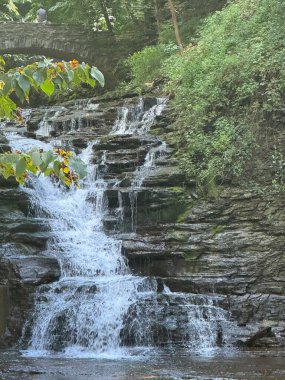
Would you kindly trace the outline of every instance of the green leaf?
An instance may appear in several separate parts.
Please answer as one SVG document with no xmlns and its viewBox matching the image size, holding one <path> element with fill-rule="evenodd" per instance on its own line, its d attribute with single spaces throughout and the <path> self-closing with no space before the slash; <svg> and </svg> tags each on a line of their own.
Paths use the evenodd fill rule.
<svg viewBox="0 0 285 380">
<path fill-rule="evenodd" d="M 73 70 L 69 70 L 68 68 L 67 73 L 67 77 L 69 82 L 72 82 L 74 78 L 74 71 Z"/>
<path fill-rule="evenodd" d="M 46 68 L 50 66 L 52 63 L 53 65 L 53 61 L 54 60 L 50 59 L 45 58 L 44 60 L 38 63 L 38 68 Z"/>
<path fill-rule="evenodd" d="M 32 76 L 38 86 L 39 86 L 46 80 L 46 76 L 43 71 L 35 71 Z"/>
<path fill-rule="evenodd" d="M 17 16 L 19 16 L 19 12 L 18 9 L 13 0 L 8 0 L 8 1 L 7 5 L 6 5 L 9 11 L 13 13 Z"/>
<path fill-rule="evenodd" d="M 51 150 L 46 152 L 42 153 L 41 157 L 42 161 L 40 165 L 39 164 L 41 172 L 45 172 L 52 161 L 54 161 L 55 157 L 56 157 Z"/>
<path fill-rule="evenodd" d="M 54 151 L 47 151 L 42 154 L 42 159 L 43 161 L 47 166 L 54 160 L 56 156 L 53 152 Z"/>
<path fill-rule="evenodd" d="M 5 62 L 4 58 L 2 58 L 4 57 L 0 55 L 0 70 L 4 70 Z"/>
<path fill-rule="evenodd" d="M 8 164 L 4 164 L 2 168 L 1 167 L 0 171 L 5 179 L 7 179 L 11 176 L 14 176 L 15 175 L 15 171 L 12 165 L 13 164 L 6 163 Z"/>
<path fill-rule="evenodd" d="M 16 176 L 16 180 L 19 184 L 23 186 L 25 182 L 24 177 L 20 176 Z"/>
<path fill-rule="evenodd" d="M 34 152 L 31 152 L 30 156 L 32 161 L 35 166 L 40 166 L 42 164 L 42 160 L 41 153 L 37 151 L 32 151 Z"/>
<path fill-rule="evenodd" d="M 81 179 L 85 178 L 87 174 L 86 165 L 83 161 L 79 159 L 74 157 L 70 157 L 69 163 L 69 167 L 77 174 L 78 174 L 79 178 Z"/>
<path fill-rule="evenodd" d="M 55 87 L 53 82 L 48 79 L 44 81 L 40 86 L 41 90 L 48 96 L 51 96 L 53 94 Z"/>
<path fill-rule="evenodd" d="M 78 66 L 78 69 L 77 67 L 76 72 L 80 80 L 81 81 L 85 83 L 86 83 L 87 79 L 87 78 L 84 68 L 82 66 Z"/>
<path fill-rule="evenodd" d="M 15 91 L 18 98 L 21 102 L 22 103 L 24 102 L 26 97 L 25 98 L 25 94 L 24 92 L 16 80 L 15 82 Z"/>
<path fill-rule="evenodd" d="M 53 167 L 53 168 L 55 175 L 59 177 L 60 175 L 60 170 L 61 162 L 57 160 L 55 162 L 54 160 Z"/>
<path fill-rule="evenodd" d="M 96 81 L 94 79 L 90 78 L 88 78 L 87 82 L 93 89 L 95 87 L 96 83 Z"/>
<path fill-rule="evenodd" d="M 15 103 L 8 97 L 6 96 L 0 96 L 0 117 L 6 117 L 10 119 L 13 118 L 13 112 L 11 112 L 17 108 L 17 107 Z"/>
<path fill-rule="evenodd" d="M 79 76 L 77 71 L 75 71 L 74 74 L 73 84 L 76 86 L 81 83 L 81 80 Z"/>
<path fill-rule="evenodd" d="M 21 76 L 17 78 L 18 83 L 20 87 L 26 95 L 28 93 L 31 87 L 30 81 L 29 80 L 26 76 L 22 75 Z"/>
<path fill-rule="evenodd" d="M 53 174 L 53 169 L 51 168 L 50 168 L 46 169 L 46 171 L 44 173 L 45 176 L 49 176 L 52 172 Z"/>
<path fill-rule="evenodd" d="M 23 176 L 22 175 L 26 169 L 27 164 L 26 163 L 26 162 L 24 158 L 20 158 L 16 163 L 16 173 L 17 177 Z"/>
<path fill-rule="evenodd" d="M 93 78 L 99 82 L 102 87 L 104 87 L 105 83 L 105 79 L 104 76 L 101 71 L 98 70 L 97 67 L 93 66 L 92 67 L 90 71 L 90 74 Z"/>
</svg>

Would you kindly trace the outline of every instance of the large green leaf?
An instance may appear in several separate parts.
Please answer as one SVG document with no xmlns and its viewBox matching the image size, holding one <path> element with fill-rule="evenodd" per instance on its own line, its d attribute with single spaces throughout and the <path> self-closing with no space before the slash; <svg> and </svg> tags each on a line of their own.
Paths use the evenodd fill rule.
<svg viewBox="0 0 285 380">
<path fill-rule="evenodd" d="M 67 77 L 70 83 L 71 82 L 72 82 L 74 78 L 74 71 L 69 69 L 67 71 Z"/>
<path fill-rule="evenodd" d="M 100 70 L 99 70 L 94 66 L 93 66 L 90 71 L 90 74 L 93 78 L 99 82 L 102 87 L 105 85 L 105 80 L 104 76 Z"/>
<path fill-rule="evenodd" d="M 23 91 L 26 95 L 27 94 L 31 87 L 30 81 L 29 80 L 26 76 L 22 75 L 18 77 L 17 80 L 20 87 Z"/>
<path fill-rule="evenodd" d="M 13 117 L 13 109 L 14 111 L 17 107 L 16 105 L 9 97 L 5 96 L 0 96 L 0 117 L 4 117 L 11 118 Z"/>
<path fill-rule="evenodd" d="M 35 71 L 32 76 L 38 86 L 39 86 L 46 80 L 46 76 L 43 71 Z"/>
<path fill-rule="evenodd" d="M 80 179 L 82 179 L 86 177 L 87 173 L 86 166 L 83 161 L 79 159 L 74 157 L 70 157 L 69 164 L 70 168 L 75 171 L 78 175 Z"/>
<path fill-rule="evenodd" d="M 51 80 L 48 79 L 44 81 L 40 86 L 41 90 L 48 96 L 51 96 L 53 93 L 55 89 L 55 85 L 54 84 Z"/>
<path fill-rule="evenodd" d="M 0 168 L 0 174 L 1 172 L 3 176 L 6 180 L 7 179 L 11 176 L 14 176 L 15 175 L 15 171 L 12 164 L 6 164 L 5 166 L 1 167 Z"/>
<path fill-rule="evenodd" d="M 48 151 L 41 154 L 42 163 L 40 164 L 40 168 L 42 172 L 45 172 L 50 164 L 51 163 L 54 161 L 55 157 L 56 157 L 52 151 Z"/>
<path fill-rule="evenodd" d="M 26 98 L 25 93 L 20 86 L 17 80 L 15 78 L 14 85 L 15 91 L 18 98 L 21 102 L 22 103 L 24 102 Z"/>
<path fill-rule="evenodd" d="M 35 166 L 40 166 L 42 164 L 42 160 L 41 153 L 38 151 L 35 151 L 31 152 L 30 156 L 32 161 Z"/>
<path fill-rule="evenodd" d="M 17 160 L 16 165 L 16 173 L 17 177 L 18 177 L 22 176 L 24 172 L 26 169 L 27 163 L 26 165 L 26 160 L 23 158 L 19 158 L 21 159 Z"/>
</svg>

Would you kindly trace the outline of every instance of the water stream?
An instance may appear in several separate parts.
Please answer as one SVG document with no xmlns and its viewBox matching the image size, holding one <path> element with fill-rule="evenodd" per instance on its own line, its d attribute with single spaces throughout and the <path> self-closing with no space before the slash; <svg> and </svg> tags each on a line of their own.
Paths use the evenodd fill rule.
<svg viewBox="0 0 285 380">
<path fill-rule="evenodd" d="M 113 128 L 112 134 L 119 135 L 132 135 L 137 134 L 141 135 L 148 132 L 156 117 L 157 116 L 161 115 L 167 103 L 167 98 L 157 98 L 156 103 L 149 108 L 145 110 L 145 103 L 142 97 L 138 102 L 132 106 L 127 105 L 122 107 L 118 109 L 118 116 Z"/>
<path fill-rule="evenodd" d="M 141 354 L 154 347 L 161 339 L 159 335 L 167 336 L 167 345 L 172 346 L 174 338 L 173 331 L 179 329 L 183 338 L 181 344 L 188 349 L 197 352 L 210 353 L 222 344 L 229 344 L 233 326 L 228 313 L 218 306 L 218 302 L 214 296 L 173 293 L 166 287 L 162 293 L 158 293 L 156 279 L 137 276 L 131 273 L 121 251 L 121 241 L 106 234 L 103 227 L 103 220 L 108 211 L 104 195 L 110 183 L 104 180 L 98 168 L 105 165 L 104 157 L 96 164 L 92 163 L 93 146 L 101 142 L 93 141 L 79 155 L 88 166 L 88 175 L 80 189 L 67 190 L 62 186 L 56 185 L 51 179 L 42 176 L 32 179 L 32 186 L 22 189 L 28 193 L 34 210 L 38 216 L 46 220 L 52 236 L 43 255 L 53 255 L 58 259 L 61 269 L 61 277 L 58 281 L 48 285 L 42 285 L 35 296 L 35 310 L 24 327 L 23 336 L 24 352 L 26 356 L 33 356 L 57 355 L 80 358 L 91 357 L 128 357 Z M 165 100 L 159 99 L 156 104 L 144 112 L 144 103 L 142 99 L 132 109 L 125 107 L 118 110 L 118 117 L 111 134 L 142 134 L 147 132 L 154 120 L 163 110 Z M 137 190 L 143 185 L 143 181 L 155 167 L 155 161 L 165 153 L 166 145 L 162 141 L 158 146 L 149 148 L 143 165 L 135 170 L 130 192 L 133 210 L 132 230 L 135 231 L 135 208 Z M 11 146 L 16 149 L 27 150 L 36 147 L 50 149 L 51 145 L 31 139 L 10 135 Z M 47 122 L 45 118 L 40 125 L 40 132 L 48 133 Z M 117 217 L 123 219 L 122 199 Z"/>
<path fill-rule="evenodd" d="M 24 190 L 28 192 L 33 206 L 39 216 L 46 218 L 53 236 L 49 242 L 45 254 L 55 255 L 59 260 L 62 275 L 59 281 L 50 285 L 41 287 L 36 296 L 35 312 L 32 317 L 32 321 L 28 321 L 26 328 L 32 323 L 32 334 L 29 340 L 29 346 L 27 354 L 38 355 L 43 355 L 51 351 L 60 351 L 68 355 L 81 356 L 92 355 L 104 353 L 108 355 L 123 355 L 120 350 L 121 334 L 125 317 L 131 305 L 151 292 L 155 292 L 155 284 L 150 280 L 134 276 L 130 274 L 124 258 L 121 253 L 121 242 L 106 235 L 102 228 L 102 219 L 105 213 L 104 192 L 107 185 L 100 177 L 96 179 L 96 166 L 91 164 L 88 167 L 88 176 L 82 189 L 68 191 L 62 187 L 55 185 L 49 178 L 41 177 L 33 180 L 33 186 Z M 92 149 L 92 143 L 82 152 L 81 157 L 87 164 L 90 160 Z M 31 147 L 25 139 L 19 139 L 12 144 L 14 148 L 25 146 L 27 150 Z M 42 149 L 45 143 L 39 143 Z M 90 199 L 96 200 L 92 204 Z"/>
</svg>

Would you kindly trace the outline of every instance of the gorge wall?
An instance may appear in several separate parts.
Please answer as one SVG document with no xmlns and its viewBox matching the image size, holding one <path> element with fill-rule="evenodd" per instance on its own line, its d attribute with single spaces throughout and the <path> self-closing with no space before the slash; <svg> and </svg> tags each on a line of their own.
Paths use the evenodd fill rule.
<svg viewBox="0 0 285 380">
<path fill-rule="evenodd" d="M 284 251 L 285 235 L 284 194 L 263 193 L 244 182 L 220 187 L 220 195 L 215 199 L 204 198 L 196 194 L 195 184 L 187 182 L 173 154 L 175 146 L 170 143 L 164 145 L 159 135 L 171 135 L 174 115 L 169 105 L 155 119 L 148 132 L 133 135 L 110 133 L 116 123 L 119 129 L 127 108 L 132 111 L 132 118 L 138 112 L 151 110 L 158 100 L 153 97 L 145 97 L 143 101 L 136 97 L 116 100 L 92 99 L 66 103 L 50 109 L 41 108 L 33 110 L 26 127 L 20 128 L 12 124 L 4 129 L 9 133 L 19 132 L 23 135 L 47 141 L 54 139 L 64 141 L 65 146 L 78 152 L 87 145 L 90 140 L 100 140 L 93 147 L 93 160 L 99 164 L 104 161 L 103 176 L 106 181 L 116 179 L 118 185 L 106 190 L 105 198 L 110 210 L 104 217 L 104 227 L 108 234 L 122 240 L 122 249 L 133 273 L 156 278 L 161 305 L 166 302 L 161 293 L 166 286 L 171 292 L 215 296 L 220 307 L 229 312 L 237 327 L 233 344 L 263 347 L 285 346 L 285 260 Z M 11 180 L 5 181 L 1 178 L 0 199 L 1 216 L 0 235 L 1 242 L 0 259 L 0 346 L 11 346 L 19 340 L 24 322 L 33 308 L 33 294 L 39 285 L 51 283 L 59 278 L 60 269 L 57 261 L 53 256 L 41 255 L 51 234 L 44 221 L 35 217 L 28 196 Z M 165 320 L 180 312 L 174 302 L 164 313 Z M 142 167 L 149 152 L 155 161 L 148 171 Z M 3 152 L 8 149 L 8 140 L 3 135 L 0 148 Z M 171 330 L 175 340 L 181 340 L 178 325 Z M 141 186 L 134 190 L 131 184 L 142 179 Z M 166 341 L 162 332 L 157 339 L 160 344 Z"/>
</svg>

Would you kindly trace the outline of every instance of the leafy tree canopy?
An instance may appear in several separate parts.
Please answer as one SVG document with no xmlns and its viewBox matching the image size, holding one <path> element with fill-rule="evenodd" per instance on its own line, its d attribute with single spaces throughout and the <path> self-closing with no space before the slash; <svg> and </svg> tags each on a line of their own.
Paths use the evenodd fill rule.
<svg viewBox="0 0 285 380">
<path fill-rule="evenodd" d="M 103 30 L 113 31 L 113 26 L 117 32 L 123 32 L 143 27 L 147 17 L 155 12 L 153 0 L 136 0 L 132 1 L 124 0 L 83 0 L 79 1 L 75 0 L 4 0 L 2 5 L 0 5 L 1 14 L 0 15 L 0 20 L 12 20 L 16 21 L 21 20 L 31 22 L 35 20 L 38 8 L 42 5 L 48 11 L 48 18 L 51 22 L 71 24 L 83 24 L 90 28 L 95 30 L 99 22 Z"/>
</svg>

